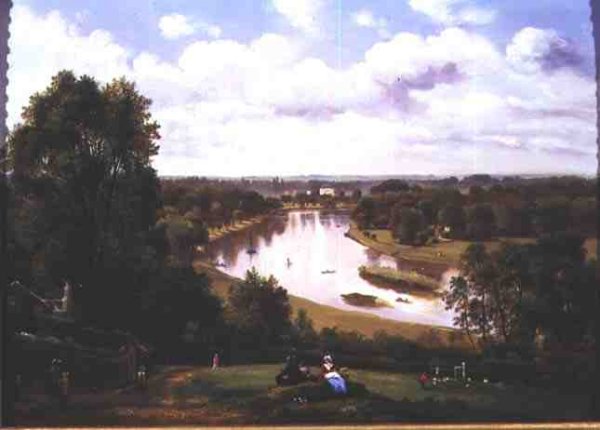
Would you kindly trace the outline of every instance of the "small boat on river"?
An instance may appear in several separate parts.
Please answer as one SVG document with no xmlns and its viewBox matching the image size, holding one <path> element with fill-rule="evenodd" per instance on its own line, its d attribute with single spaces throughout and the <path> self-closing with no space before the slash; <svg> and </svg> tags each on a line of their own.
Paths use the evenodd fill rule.
<svg viewBox="0 0 600 430">
<path fill-rule="evenodd" d="M 331 274 L 335 273 L 335 270 L 325 270 L 320 273 L 324 274 Z"/>
<path fill-rule="evenodd" d="M 252 255 L 257 253 L 256 247 L 255 249 L 252 242 L 252 238 L 253 237 L 249 236 L 249 244 L 247 250 L 246 249 L 247 254 Z"/>
</svg>

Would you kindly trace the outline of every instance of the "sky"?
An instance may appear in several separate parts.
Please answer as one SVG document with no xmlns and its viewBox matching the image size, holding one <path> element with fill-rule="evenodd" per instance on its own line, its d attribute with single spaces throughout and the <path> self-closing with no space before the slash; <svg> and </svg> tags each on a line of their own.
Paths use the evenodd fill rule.
<svg viewBox="0 0 600 430">
<path fill-rule="evenodd" d="M 13 0 L 9 46 L 8 127 L 15 127 L 30 96 L 48 86 L 52 76 L 64 69 L 95 77 L 101 84 L 122 76 L 135 82 L 140 92 L 152 99 L 152 116 L 161 126 L 160 152 L 152 162 L 160 175 L 228 176 L 347 175 L 462 175 L 476 173 L 505 174 L 594 174 L 596 170 L 596 117 L 593 45 L 588 1 L 540 0 L 211 0 L 146 0 L 87 2 L 76 0 Z"/>
</svg>

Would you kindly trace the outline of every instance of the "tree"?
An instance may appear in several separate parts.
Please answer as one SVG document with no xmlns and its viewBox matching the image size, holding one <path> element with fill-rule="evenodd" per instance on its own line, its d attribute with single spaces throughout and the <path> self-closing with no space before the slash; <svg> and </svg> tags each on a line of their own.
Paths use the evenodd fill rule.
<svg viewBox="0 0 600 430">
<path fill-rule="evenodd" d="M 389 192 L 396 192 L 409 191 L 410 189 L 408 183 L 402 180 L 396 179 L 390 179 L 372 187 L 370 191 L 373 194 L 379 194 Z"/>
<path fill-rule="evenodd" d="M 542 328 L 552 341 L 565 344 L 582 342 L 585 337 L 591 335 L 594 316 L 597 311 L 595 296 L 598 287 L 594 271 L 595 263 L 590 263 L 586 261 L 582 237 L 571 233 L 562 232 L 542 236 L 532 249 L 530 269 L 535 299 L 535 305 L 528 314 L 530 325 Z"/>
<path fill-rule="evenodd" d="M 374 199 L 370 197 L 362 197 L 354 211 L 354 216 L 357 221 L 360 228 L 365 229 L 372 227 L 375 220 L 376 214 L 376 204 Z"/>
<path fill-rule="evenodd" d="M 408 208 L 400 208 L 398 217 L 399 221 L 393 232 L 400 242 L 406 244 L 416 244 L 419 234 L 425 226 L 424 218 L 421 212 L 417 210 Z"/>
<path fill-rule="evenodd" d="M 466 218 L 464 209 L 459 205 L 446 205 L 441 210 L 438 215 L 438 222 L 443 226 L 450 227 L 450 236 L 454 238 L 459 238 L 463 236 L 465 231 L 466 222 Z"/>
<path fill-rule="evenodd" d="M 261 277 L 255 268 L 247 272 L 244 281 L 231 285 L 229 293 L 228 317 L 250 345 L 256 348 L 263 349 L 269 346 L 281 344 L 283 336 L 288 335 L 291 327 L 290 316 L 291 308 L 286 290 L 280 286 L 274 276 L 266 277 Z"/>
<path fill-rule="evenodd" d="M 569 200 L 565 197 L 559 196 L 540 199 L 538 199 L 535 211 L 534 220 L 534 224 L 538 234 L 544 234 L 564 231 L 568 228 L 569 222 Z"/>
<path fill-rule="evenodd" d="M 295 321 L 294 319 L 293 328 L 295 336 L 300 344 L 305 345 L 312 345 L 318 340 L 318 336 L 315 330 L 313 325 L 313 321 L 309 318 L 307 313 L 305 309 L 299 309 Z"/>
<path fill-rule="evenodd" d="M 486 240 L 491 238 L 495 232 L 495 218 L 493 210 L 491 206 L 487 204 L 477 204 L 468 210 L 467 215 L 467 235 L 474 240 Z"/>
<path fill-rule="evenodd" d="M 107 285 L 120 286 L 119 293 L 128 297 L 137 294 L 134 290 L 143 285 L 148 258 L 161 259 L 148 244 L 148 238 L 156 222 L 156 209 L 160 206 L 157 175 L 150 165 L 151 157 L 157 154 L 158 126 L 151 118 L 149 110 L 151 101 L 138 93 L 134 84 L 122 79 L 101 86 L 89 76 L 76 77 L 70 72 L 63 71 L 56 75 L 47 89 L 32 96 L 22 115 L 23 121 L 12 132 L 9 139 L 10 160 L 14 173 L 13 177 L 16 191 L 21 197 L 17 205 L 35 202 L 32 208 L 37 240 L 33 247 L 43 270 L 67 280 L 75 287 L 74 296 L 80 317 L 100 323 L 112 318 L 114 312 L 106 312 L 115 298 L 107 293 Z M 125 273 L 130 273 L 123 279 L 114 279 L 109 276 Z M 137 279 L 133 286 L 128 283 L 131 279 Z"/>
<path fill-rule="evenodd" d="M 437 209 L 434 204 L 432 200 L 425 199 L 418 202 L 417 207 L 424 217 L 424 221 L 427 226 L 435 224 L 437 217 Z"/>
<path fill-rule="evenodd" d="M 136 330 L 146 339 L 170 356 L 176 355 L 175 351 L 180 350 L 186 343 L 195 345 L 207 351 L 213 343 L 221 324 L 222 305 L 220 299 L 213 294 L 210 288 L 210 283 L 205 274 L 196 274 L 191 267 L 178 267 L 174 266 L 162 268 L 151 280 L 149 286 L 143 297 L 143 315 L 139 322 L 140 327 Z"/>
<path fill-rule="evenodd" d="M 186 216 L 176 215 L 170 215 L 159 222 L 164 224 L 166 228 L 166 233 L 169 243 L 171 255 L 183 266 L 191 266 L 195 252 L 195 247 L 208 243 L 208 232 L 203 222 L 192 213 L 188 213 Z"/>
<path fill-rule="evenodd" d="M 454 319 L 454 325 L 462 329 L 469 339 L 473 347 L 476 347 L 472 336 L 470 310 L 471 296 L 470 286 L 466 279 L 462 276 L 456 276 L 451 278 L 449 290 L 444 297 L 444 301 L 446 306 L 446 310 L 453 310 L 455 314 Z"/>
</svg>

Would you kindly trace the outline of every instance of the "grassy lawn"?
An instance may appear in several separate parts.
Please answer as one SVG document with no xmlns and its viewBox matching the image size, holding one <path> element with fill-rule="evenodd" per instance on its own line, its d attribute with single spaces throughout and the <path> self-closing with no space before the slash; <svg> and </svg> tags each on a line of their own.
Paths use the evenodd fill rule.
<svg viewBox="0 0 600 430">
<path fill-rule="evenodd" d="M 365 236 L 357 227 L 355 223 L 352 223 L 349 232 L 349 236 L 366 246 L 384 254 L 403 259 L 419 262 L 424 262 L 441 263 L 451 267 L 455 267 L 459 264 L 460 257 L 472 242 L 461 240 L 456 240 L 425 246 L 412 246 L 399 244 L 392 236 L 390 230 L 366 230 L 370 235 L 374 235 L 375 239 Z M 503 242 L 522 244 L 535 242 L 534 238 L 500 238 L 498 239 L 484 242 L 486 248 L 490 251 L 498 249 Z M 597 238 L 588 238 L 584 244 L 588 258 L 592 258 L 596 256 L 597 252 Z"/>
<path fill-rule="evenodd" d="M 561 411 L 568 417 L 576 418 L 581 406 L 585 404 L 585 398 L 576 396 L 570 396 L 553 389 L 529 387 L 524 385 L 507 385 L 485 384 L 481 382 L 471 382 L 469 388 L 457 382 L 448 382 L 433 388 L 423 389 L 418 382 L 416 374 L 385 372 L 355 369 L 350 371 L 350 380 L 364 385 L 371 395 L 384 397 L 394 401 L 427 402 L 432 401 L 442 403 L 462 402 L 478 416 L 486 413 L 502 415 L 527 416 L 543 417 L 552 414 L 551 406 L 559 408 L 553 412 Z M 273 378 L 281 368 L 277 365 L 261 365 L 259 366 L 242 366 L 219 369 L 216 373 L 201 369 L 197 374 L 197 380 L 210 384 L 203 385 L 211 397 L 218 391 L 217 397 L 233 394 L 249 398 L 264 393 L 274 386 Z M 197 382 L 192 380 L 189 387 L 198 387 Z M 285 393 L 280 394 L 278 401 L 285 400 Z M 348 399 L 344 403 L 353 403 L 352 399 Z"/>
<path fill-rule="evenodd" d="M 215 371 L 200 366 L 174 366 L 161 368 L 150 380 L 146 392 L 129 389 L 73 396 L 66 411 L 57 410 L 51 403 L 38 400 L 38 408 L 21 408 L 17 420 L 18 426 L 55 426 L 114 425 L 129 426 L 282 424 L 323 423 L 342 423 L 451 421 L 522 420 L 581 420 L 586 403 L 586 397 L 561 392 L 557 389 L 528 387 L 523 385 L 498 385 L 472 381 L 468 387 L 458 382 L 449 382 L 424 390 L 417 381 L 417 374 L 350 369 L 349 378 L 350 396 L 335 398 L 328 394 L 324 395 L 320 384 L 308 383 L 293 387 L 276 387 L 274 379 L 282 365 L 244 365 L 221 368 Z M 292 400 L 299 395 L 305 396 L 308 403 L 300 404 Z"/>
</svg>

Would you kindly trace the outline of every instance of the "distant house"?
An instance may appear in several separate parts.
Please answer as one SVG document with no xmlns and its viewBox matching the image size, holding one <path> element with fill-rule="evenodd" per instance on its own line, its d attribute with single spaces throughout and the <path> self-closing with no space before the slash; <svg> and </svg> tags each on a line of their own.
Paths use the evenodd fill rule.
<svg viewBox="0 0 600 430">
<path fill-rule="evenodd" d="M 322 196 L 330 196 L 334 197 L 335 195 L 335 189 L 333 188 L 327 187 L 323 187 L 319 189 L 319 195 Z"/>
</svg>

